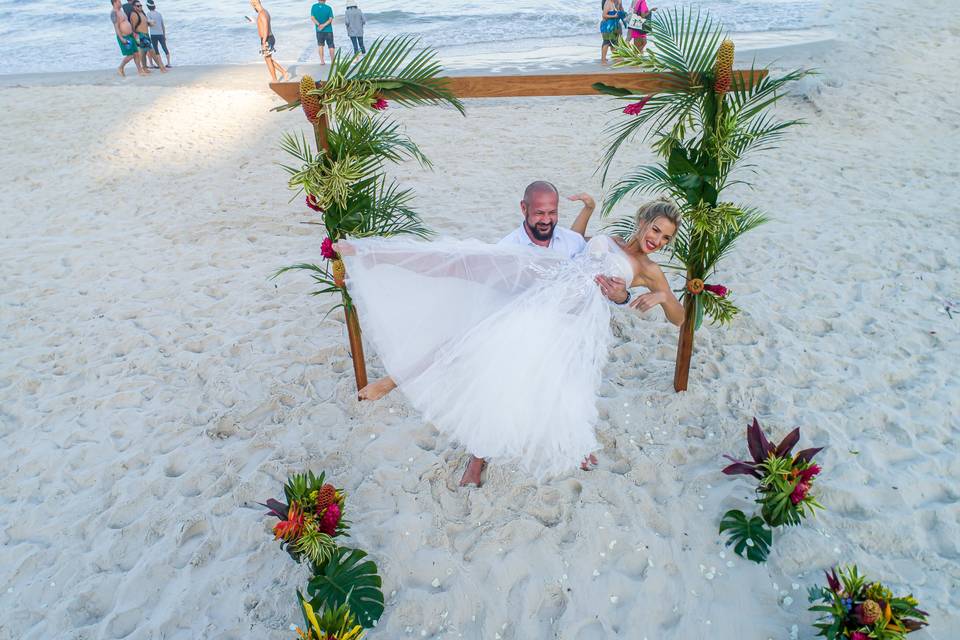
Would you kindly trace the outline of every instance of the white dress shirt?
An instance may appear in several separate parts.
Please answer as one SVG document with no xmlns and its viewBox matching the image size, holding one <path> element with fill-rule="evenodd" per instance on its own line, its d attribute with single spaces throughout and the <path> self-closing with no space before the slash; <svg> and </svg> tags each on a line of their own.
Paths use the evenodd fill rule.
<svg viewBox="0 0 960 640">
<path fill-rule="evenodd" d="M 556 251 L 569 258 L 578 254 L 587 246 L 584 238 L 579 234 L 569 229 L 558 226 L 554 228 L 554 232 L 548 247 L 535 244 L 530 238 L 523 224 L 521 226 L 499 241 L 497 245 L 505 245 L 509 244 L 542 248 L 547 248 Z"/>
</svg>

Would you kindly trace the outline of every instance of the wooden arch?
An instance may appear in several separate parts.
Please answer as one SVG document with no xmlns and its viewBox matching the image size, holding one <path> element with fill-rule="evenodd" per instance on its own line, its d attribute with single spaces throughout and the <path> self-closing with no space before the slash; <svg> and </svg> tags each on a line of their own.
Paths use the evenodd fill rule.
<svg viewBox="0 0 960 640">
<path fill-rule="evenodd" d="M 651 94 L 676 87 L 667 74 L 640 72 L 606 72 L 602 73 L 572 74 L 454 76 L 446 78 L 450 91 L 459 98 L 492 98 L 558 96 L 599 95 L 592 85 L 599 83 L 625 88 L 637 94 Z M 344 310 L 358 391 L 368 383 L 359 321 L 355 308 Z M 675 391 L 686 390 L 694 338 L 694 328 L 689 320 L 681 329 L 674 378 Z M 299 82 L 272 82 L 269 87 L 289 104 L 299 100 Z M 767 69 L 745 71 L 735 70 L 734 75 L 743 86 L 752 86 L 767 75 Z M 322 116 L 314 127 L 318 145 L 327 148 L 326 121 Z M 691 317 L 691 304 L 685 309 L 687 319 Z M 384 97 L 390 98 L 389 91 L 384 91 Z"/>
</svg>

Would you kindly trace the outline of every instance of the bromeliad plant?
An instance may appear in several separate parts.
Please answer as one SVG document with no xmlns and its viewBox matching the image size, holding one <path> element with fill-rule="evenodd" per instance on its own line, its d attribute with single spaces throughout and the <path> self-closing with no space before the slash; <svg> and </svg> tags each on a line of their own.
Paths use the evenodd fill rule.
<svg viewBox="0 0 960 640">
<path fill-rule="evenodd" d="M 927 612 L 918 609 L 919 602 L 911 595 L 897 597 L 881 583 L 868 581 L 860 574 L 856 565 L 825 572 L 828 586 L 816 585 L 809 590 L 808 602 L 815 603 L 808 610 L 825 614 L 813 624 L 818 630 L 817 636 L 824 636 L 829 640 L 903 640 L 908 633 L 918 630 L 927 625 Z"/>
<path fill-rule="evenodd" d="M 384 171 L 386 164 L 413 159 L 425 167 L 432 166 L 419 148 L 385 112 L 389 105 L 387 98 L 400 105 L 449 105 L 463 113 L 463 105 L 448 88 L 434 50 L 427 48 L 416 51 L 418 40 L 407 36 L 390 39 L 378 39 L 359 60 L 336 52 L 326 80 L 319 85 L 307 75 L 300 82 L 299 99 L 279 109 L 302 108 L 314 131 L 312 136 L 284 134 L 280 147 L 295 161 L 283 167 L 289 175 L 288 186 L 298 196 L 304 196 L 307 207 L 319 214 L 327 236 L 320 247 L 324 264 L 301 263 L 279 270 L 276 275 L 292 270 L 308 270 L 319 288 L 313 294 L 340 293 L 340 305 L 350 308 L 351 300 L 344 286 L 343 266 L 331 245 L 344 237 L 385 236 L 404 234 L 427 237 L 430 231 L 411 207 L 413 193 L 387 178 Z"/>
<path fill-rule="evenodd" d="M 297 595 L 299 604 L 304 618 L 305 630 L 295 627 L 299 640 L 362 640 L 365 634 L 363 627 L 355 622 L 355 617 L 346 605 L 324 609 L 318 618 L 313 606 L 297 590 Z"/>
<path fill-rule="evenodd" d="M 344 517 L 345 493 L 325 481 L 325 474 L 321 472 L 318 477 L 309 471 L 305 474 L 295 474 L 290 477 L 284 488 L 286 503 L 271 498 L 261 505 L 269 509 L 267 514 L 277 517 L 279 521 L 273 528 L 274 536 L 293 559 L 299 563 L 306 559 L 317 572 L 336 554 L 337 545 L 333 538 L 348 535 L 349 523 Z"/>
<path fill-rule="evenodd" d="M 614 66 L 655 72 L 666 87 L 653 95 L 640 95 L 631 90 L 597 83 L 594 89 L 631 103 L 622 111 L 629 117 L 612 122 L 608 129 L 610 141 L 601 165 L 604 184 L 612 163 L 626 144 L 638 136 L 651 142 L 660 162 L 637 167 L 616 181 L 603 203 L 604 216 L 630 195 L 669 193 L 680 205 L 685 215 L 673 246 L 673 255 L 686 277 L 686 285 L 679 293 L 687 311 L 677 361 L 676 391 L 686 389 L 686 374 L 695 332 L 706 315 L 713 323 L 728 324 L 739 311 L 724 286 L 709 283 L 719 264 L 742 235 L 767 221 L 766 216 L 756 208 L 731 202 L 722 197 L 726 188 L 744 181 L 735 179 L 735 170 L 750 167 L 742 162 L 750 153 L 771 149 L 789 128 L 802 122 L 798 120 L 778 120 L 768 113 L 787 85 L 812 72 L 800 68 L 774 79 L 759 69 L 741 73 L 733 71 L 734 43 L 725 37 L 723 27 L 708 15 L 682 8 L 659 11 L 647 25 L 655 47 L 642 50 L 622 39 L 613 51 Z M 635 232 L 632 216 L 613 222 L 611 232 L 627 236 Z"/>
<path fill-rule="evenodd" d="M 790 455 L 800 438 L 799 428 L 794 429 L 776 446 L 768 440 L 756 418 L 747 428 L 747 445 L 752 460 L 738 460 L 726 455 L 733 463 L 723 469 L 723 473 L 729 475 L 750 475 L 758 480 L 756 501 L 761 507 L 759 516 L 747 517 L 741 510 L 731 510 L 725 513 L 720 524 L 720 533 L 728 532 L 727 546 L 733 545 L 736 553 L 758 563 L 765 561 L 772 543 L 772 527 L 799 525 L 804 518 L 815 513 L 815 509 L 822 507 L 811 492 L 814 480 L 822 469 L 811 460 L 823 447 L 805 449 L 794 455 Z"/>
<path fill-rule="evenodd" d="M 344 518 L 346 493 L 325 481 L 325 474 L 309 472 L 290 476 L 284 488 L 286 503 L 271 498 L 262 504 L 270 510 L 266 513 L 279 519 L 273 528 L 274 537 L 298 564 L 305 560 L 310 564 L 312 576 L 308 584 L 309 602 L 297 591 L 298 601 L 304 613 L 307 631 L 299 631 L 302 638 L 325 640 L 357 640 L 363 635 L 356 630 L 374 626 L 384 611 L 384 597 L 381 589 L 382 583 L 376 564 L 361 550 L 337 546 L 337 540 L 348 535 L 349 524 Z M 314 614 L 315 610 L 325 612 L 317 624 Z"/>
</svg>

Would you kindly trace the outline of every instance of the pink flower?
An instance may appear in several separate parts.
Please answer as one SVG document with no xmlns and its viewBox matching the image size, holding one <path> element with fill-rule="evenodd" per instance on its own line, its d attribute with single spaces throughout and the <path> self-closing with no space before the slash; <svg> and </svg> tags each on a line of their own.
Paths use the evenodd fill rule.
<svg viewBox="0 0 960 640">
<path fill-rule="evenodd" d="M 810 488 L 810 483 L 800 480 L 790 495 L 791 502 L 795 505 L 799 504 L 806 496 Z"/>
<path fill-rule="evenodd" d="M 333 536 L 335 535 L 337 525 L 341 517 L 341 513 L 339 505 L 336 503 L 332 503 L 326 509 L 320 521 L 319 526 L 320 530 L 328 535 Z"/>
<path fill-rule="evenodd" d="M 330 260 L 336 259 L 337 255 L 333 248 L 333 242 L 331 238 L 327 237 L 323 241 L 321 245 L 321 253 L 324 258 Z"/>
<path fill-rule="evenodd" d="M 703 286 L 705 290 L 712 293 L 717 296 L 721 298 L 725 298 L 728 293 L 728 289 L 721 285 L 712 285 L 708 284 Z"/>
<path fill-rule="evenodd" d="M 319 201 L 317 197 L 313 195 L 306 195 L 306 205 L 311 209 L 315 211 L 321 212 L 322 210 L 319 205 Z"/>
<path fill-rule="evenodd" d="M 371 106 L 375 110 L 381 111 L 387 109 L 389 105 L 388 101 L 382 98 L 378 98 Z"/>
<path fill-rule="evenodd" d="M 854 631 L 850 636 L 850 640 L 870 640 L 868 635 L 864 633 L 859 631 Z"/>
<path fill-rule="evenodd" d="M 818 465 L 814 464 L 804 470 L 800 471 L 798 475 L 802 482 L 809 483 L 813 478 L 815 476 L 820 473 L 821 469 Z"/>
<path fill-rule="evenodd" d="M 650 96 L 646 96 L 638 102 L 627 105 L 628 106 L 623 109 L 623 113 L 630 115 L 638 115 L 650 99 Z"/>
</svg>

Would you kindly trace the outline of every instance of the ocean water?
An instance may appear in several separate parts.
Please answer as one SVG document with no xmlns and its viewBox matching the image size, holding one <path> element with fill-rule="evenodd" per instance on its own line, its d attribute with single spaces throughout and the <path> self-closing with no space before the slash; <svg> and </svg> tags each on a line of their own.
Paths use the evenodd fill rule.
<svg viewBox="0 0 960 640">
<path fill-rule="evenodd" d="M 448 66 L 503 65 L 515 60 L 566 58 L 561 62 L 576 62 L 569 57 L 592 56 L 599 45 L 600 0 L 569 0 L 554 2 L 528 0 L 399 2 L 395 0 L 357 0 L 367 17 L 365 40 L 370 41 L 379 36 L 406 33 L 418 36 L 423 44 L 437 48 Z M 109 16 L 109 0 L 78 0 L 68 3 L 45 0 L 0 0 L 0 74 L 101 69 L 117 65 L 120 57 Z M 256 16 L 246 0 L 155 0 L 164 18 L 173 65 L 222 64 L 246 64 L 259 62 L 259 40 L 254 25 L 245 18 Z M 709 9 L 732 33 L 768 34 L 767 42 L 776 43 L 778 33 L 795 32 L 824 26 L 819 0 L 716 0 L 709 2 L 649 2 L 650 6 L 667 7 L 681 4 Z M 316 44 L 309 12 L 314 0 L 264 0 L 265 7 L 271 12 L 278 50 L 277 59 L 284 63 L 317 62 Z M 351 48 L 342 24 L 335 23 L 336 46 Z M 347 0 L 329 0 L 339 21 Z"/>
</svg>

